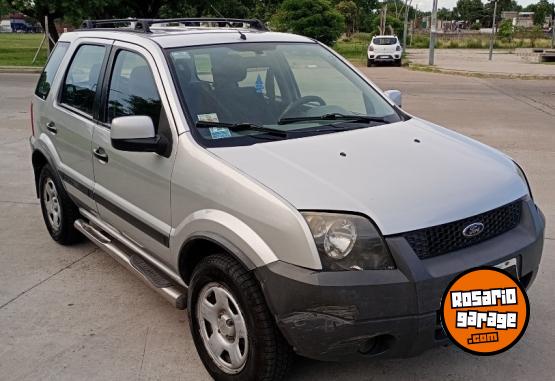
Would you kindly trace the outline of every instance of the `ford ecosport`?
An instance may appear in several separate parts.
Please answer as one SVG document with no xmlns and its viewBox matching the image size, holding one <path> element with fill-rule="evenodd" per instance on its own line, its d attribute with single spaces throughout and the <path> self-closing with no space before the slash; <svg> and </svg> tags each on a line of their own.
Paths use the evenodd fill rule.
<svg viewBox="0 0 555 381">
<path fill-rule="evenodd" d="M 544 218 L 534 201 L 523 170 L 506 155 L 466 137 L 413 116 L 402 109 L 399 91 L 382 92 L 350 63 L 319 42 L 299 35 L 272 33 L 256 20 L 205 19 L 111 20 L 85 22 L 81 30 L 62 35 L 39 80 L 32 102 L 32 163 L 45 224 L 52 238 L 65 246 L 85 236 L 181 309 L 187 309 L 193 339 L 207 371 L 217 380 L 270 380 L 283 378 L 294 352 L 315 359 L 336 360 L 389 356 L 410 356 L 447 341 L 438 318 L 442 292 L 451 279 L 467 269 L 483 265 L 504 267 L 528 287 L 537 275 L 543 246 Z"/>
</svg>

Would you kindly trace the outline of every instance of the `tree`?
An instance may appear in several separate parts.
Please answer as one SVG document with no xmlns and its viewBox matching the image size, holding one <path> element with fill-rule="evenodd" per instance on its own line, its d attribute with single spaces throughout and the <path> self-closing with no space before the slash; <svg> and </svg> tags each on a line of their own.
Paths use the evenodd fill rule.
<svg viewBox="0 0 555 381">
<path fill-rule="evenodd" d="M 285 0 L 271 20 L 271 25 L 273 29 L 300 34 L 316 39 L 327 45 L 332 45 L 339 37 L 344 30 L 345 24 L 343 16 L 334 8 L 328 0 Z"/>
<path fill-rule="evenodd" d="M 526 7 L 526 11 L 534 12 L 534 24 L 540 26 L 540 27 L 544 25 L 546 17 L 550 17 L 552 12 L 553 6 L 548 0 L 541 0 L 535 4 L 531 4 Z"/>
<path fill-rule="evenodd" d="M 336 5 L 336 9 L 343 15 L 346 24 L 347 30 L 346 29 L 347 36 L 350 36 L 355 30 L 358 11 L 357 5 L 351 0 L 342 0 Z"/>
<path fill-rule="evenodd" d="M 453 12 L 450 10 L 444 7 L 441 8 L 437 10 L 437 18 L 440 20 L 452 20 L 453 18 Z"/>
<path fill-rule="evenodd" d="M 498 28 L 498 35 L 502 38 L 511 41 L 514 33 L 514 28 L 512 24 L 512 20 L 510 20 L 506 19 L 506 20 L 501 21 Z"/>
<path fill-rule="evenodd" d="M 497 0 L 497 8 L 496 23 L 498 23 L 501 17 L 502 12 L 507 11 L 518 11 L 520 7 L 515 0 Z M 482 25 L 486 26 L 491 27 L 492 25 L 493 14 L 495 6 L 494 5 L 494 1 L 487 1 L 484 7 L 484 15 L 482 19 Z"/>
<path fill-rule="evenodd" d="M 474 24 L 477 20 L 481 20 L 484 14 L 484 7 L 481 0 L 457 0 L 456 12 L 459 19 L 466 21 L 470 24 Z"/>
</svg>

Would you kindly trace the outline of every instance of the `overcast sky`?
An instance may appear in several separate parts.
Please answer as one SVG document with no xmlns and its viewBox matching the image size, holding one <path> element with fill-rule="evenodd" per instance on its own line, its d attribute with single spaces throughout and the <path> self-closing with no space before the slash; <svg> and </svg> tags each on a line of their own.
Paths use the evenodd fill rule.
<svg viewBox="0 0 555 381">
<path fill-rule="evenodd" d="M 414 6 L 418 3 L 418 9 L 424 11 L 430 11 L 432 7 L 433 0 L 413 0 L 412 5 Z M 457 0 L 438 0 L 438 8 L 444 7 L 450 9 L 456 6 Z M 532 3 L 537 3 L 539 0 L 517 0 L 518 4 L 524 7 Z M 487 0 L 482 0 L 483 4 Z"/>
</svg>

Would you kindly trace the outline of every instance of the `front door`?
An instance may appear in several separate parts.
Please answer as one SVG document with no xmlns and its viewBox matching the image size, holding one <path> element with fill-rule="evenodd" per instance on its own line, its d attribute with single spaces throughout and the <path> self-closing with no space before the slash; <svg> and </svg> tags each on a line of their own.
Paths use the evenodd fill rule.
<svg viewBox="0 0 555 381">
<path fill-rule="evenodd" d="M 116 42 L 112 51 L 105 79 L 101 115 L 102 122 L 94 130 L 92 147 L 95 184 L 95 198 L 100 216 L 126 236 L 137 243 L 161 261 L 167 263 L 169 258 L 169 238 L 171 227 L 170 189 L 171 174 L 175 157 L 175 144 L 177 137 L 174 126 L 170 126 L 167 101 L 159 96 L 164 93 L 159 75 L 151 55 L 146 50 L 130 44 Z M 110 137 L 110 124 L 115 117 L 145 115 L 151 117 L 157 133 L 164 136 L 170 141 L 171 151 L 164 155 L 148 152 L 129 152 L 116 150 L 112 147 Z"/>
</svg>

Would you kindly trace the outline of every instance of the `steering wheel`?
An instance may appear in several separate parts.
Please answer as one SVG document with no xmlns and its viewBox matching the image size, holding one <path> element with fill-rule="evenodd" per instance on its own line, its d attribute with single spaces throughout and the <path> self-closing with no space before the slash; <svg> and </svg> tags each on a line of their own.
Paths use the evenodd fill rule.
<svg viewBox="0 0 555 381">
<path fill-rule="evenodd" d="M 287 116 L 287 115 L 301 106 L 310 103 L 317 103 L 321 106 L 327 105 L 326 104 L 326 103 L 321 97 L 313 95 L 308 95 L 310 96 L 304 96 L 293 102 L 288 106 L 286 108 L 280 116 L 280 120 L 281 119 Z"/>
</svg>

